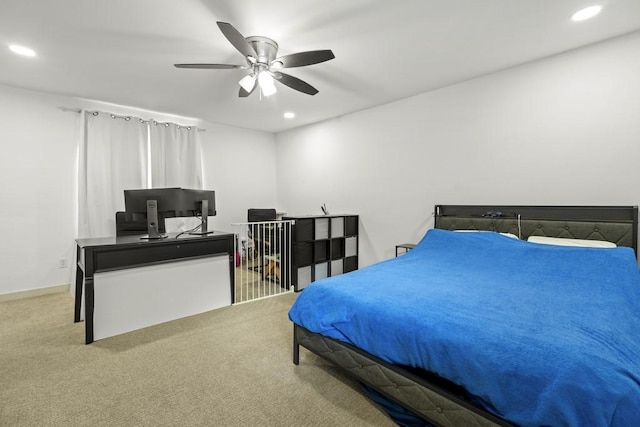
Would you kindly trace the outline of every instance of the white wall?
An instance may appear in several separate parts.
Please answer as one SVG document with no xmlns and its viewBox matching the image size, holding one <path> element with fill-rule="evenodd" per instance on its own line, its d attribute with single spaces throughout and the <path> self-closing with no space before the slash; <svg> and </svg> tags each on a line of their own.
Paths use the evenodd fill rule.
<svg viewBox="0 0 640 427">
<path fill-rule="evenodd" d="M 638 204 L 640 183 L 640 55 L 640 32 L 369 110 L 277 134 L 277 178 L 279 206 L 293 214 L 319 212 L 320 203 L 326 203 L 331 212 L 361 214 L 360 267 L 393 256 L 395 244 L 417 241 L 433 223 L 431 215 L 435 204 L 558 204 L 577 205 Z"/>
<path fill-rule="evenodd" d="M 69 284 L 72 268 L 59 268 L 60 259 L 65 258 L 71 264 L 76 232 L 77 177 L 76 168 L 80 117 L 78 113 L 62 111 L 59 107 L 96 109 L 121 114 L 199 126 L 207 131 L 200 134 L 203 147 L 205 184 L 206 188 L 216 190 L 218 216 L 211 221 L 216 230 L 231 230 L 230 223 L 246 221 L 246 209 L 257 205 L 276 206 L 275 165 L 275 138 L 273 134 L 246 130 L 160 113 L 69 97 L 48 94 L 0 85 L 0 141 L 3 153 L 0 157 L 0 222 L 3 226 L 0 250 L 0 295 L 29 290 Z"/>
<path fill-rule="evenodd" d="M 206 133 L 201 134 L 203 150 L 205 181 L 205 188 L 216 190 L 217 216 L 211 219 L 215 229 L 232 231 L 228 224 L 236 222 L 246 222 L 248 208 L 276 208 L 276 163 L 275 134 L 248 130 L 225 126 L 208 124 Z"/>
<path fill-rule="evenodd" d="M 79 115 L 66 113 L 57 108 L 64 99 L 0 86 L 0 141 L 2 153 L 0 157 L 0 218 L 2 241 L 0 245 L 0 294 L 23 290 L 69 283 L 69 269 L 59 269 L 58 264 L 60 258 L 71 258 L 76 220 L 75 211 L 76 159 L 77 155 L 76 132 L 79 128 Z"/>
</svg>

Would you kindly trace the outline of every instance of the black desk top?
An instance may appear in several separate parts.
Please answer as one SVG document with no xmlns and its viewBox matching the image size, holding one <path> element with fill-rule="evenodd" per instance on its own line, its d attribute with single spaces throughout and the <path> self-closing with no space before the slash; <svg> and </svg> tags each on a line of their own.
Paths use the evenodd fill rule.
<svg viewBox="0 0 640 427">
<path fill-rule="evenodd" d="M 187 233 L 167 233 L 168 238 L 158 239 L 141 239 L 140 235 L 113 236 L 107 237 L 76 239 L 76 243 L 80 248 L 119 245 L 117 246 L 138 245 L 144 245 L 166 243 L 174 243 L 178 241 L 227 238 L 234 233 L 222 231 L 214 231 L 213 233 L 202 235 L 191 235 Z"/>
<path fill-rule="evenodd" d="M 291 215 L 283 216 L 283 220 L 303 219 L 312 218 L 329 218 L 346 217 L 350 217 L 359 216 L 355 214 L 305 214 L 303 215 L 296 215 L 298 216 Z"/>
</svg>

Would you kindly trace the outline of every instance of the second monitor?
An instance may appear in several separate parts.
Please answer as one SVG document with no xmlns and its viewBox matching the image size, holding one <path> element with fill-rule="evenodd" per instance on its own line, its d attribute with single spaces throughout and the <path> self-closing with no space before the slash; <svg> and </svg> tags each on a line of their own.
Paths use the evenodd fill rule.
<svg viewBox="0 0 640 427">
<path fill-rule="evenodd" d="M 201 223 L 199 231 L 193 231 L 189 234 L 195 234 L 200 235 L 213 233 L 213 231 L 208 231 L 208 216 L 216 216 L 215 195 L 215 191 L 209 190 L 182 189 L 183 207 L 185 210 L 184 214 L 179 216 L 193 216 L 201 218 Z"/>
</svg>

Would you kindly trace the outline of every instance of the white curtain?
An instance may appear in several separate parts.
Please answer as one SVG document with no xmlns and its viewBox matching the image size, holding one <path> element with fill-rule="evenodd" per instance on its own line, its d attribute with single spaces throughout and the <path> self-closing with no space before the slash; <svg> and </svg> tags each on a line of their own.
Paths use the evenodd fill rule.
<svg viewBox="0 0 640 427">
<path fill-rule="evenodd" d="M 151 184 L 153 188 L 168 187 L 179 187 L 195 189 L 203 189 L 202 158 L 200 141 L 197 128 L 180 126 L 172 123 L 160 123 L 153 121 L 149 124 L 150 129 Z"/>
<path fill-rule="evenodd" d="M 79 180 L 78 184 L 79 198 L 79 225 L 78 234 L 79 238 L 111 236 L 115 236 L 115 213 L 124 209 L 123 189 L 147 188 L 148 176 L 148 123 L 137 118 L 127 118 L 101 112 L 84 112 L 84 131 L 79 154 Z"/>
</svg>

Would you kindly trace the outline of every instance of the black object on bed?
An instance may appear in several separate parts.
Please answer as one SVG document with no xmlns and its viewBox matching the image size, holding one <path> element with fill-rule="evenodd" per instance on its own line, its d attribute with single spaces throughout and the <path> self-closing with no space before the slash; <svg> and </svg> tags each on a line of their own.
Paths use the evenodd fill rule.
<svg viewBox="0 0 640 427">
<path fill-rule="evenodd" d="M 294 324 L 294 363 L 299 364 L 299 345 L 304 347 L 339 366 L 383 397 L 398 403 L 424 420 L 437 425 L 510 425 L 509 421 L 500 418 L 481 406 L 460 387 L 431 373 L 388 362 L 344 341 L 311 331 L 299 324 Z M 486 230 L 512 234 L 525 239 L 530 236 L 562 237 L 575 239 L 612 241 L 618 245 L 631 247 L 637 252 L 637 207 L 558 207 L 438 205 L 436 211 L 435 227 L 447 230 Z M 637 276 L 637 264 L 630 262 L 636 266 L 628 270 Z M 634 255 L 628 252 L 621 254 L 632 260 Z M 514 242 L 514 248 L 529 244 Z M 343 285 L 348 285 L 347 277 L 340 279 Z M 404 256 L 397 261 L 391 260 L 384 263 L 400 263 Z M 385 325 L 381 323 L 375 326 L 383 331 Z"/>
</svg>

